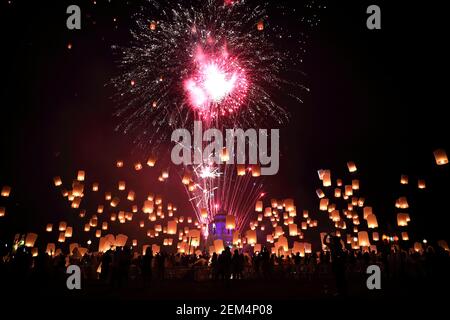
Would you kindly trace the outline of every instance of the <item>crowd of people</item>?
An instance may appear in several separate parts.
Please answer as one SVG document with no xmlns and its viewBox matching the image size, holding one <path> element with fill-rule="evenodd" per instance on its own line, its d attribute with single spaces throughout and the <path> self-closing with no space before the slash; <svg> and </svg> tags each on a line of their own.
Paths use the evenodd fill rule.
<svg viewBox="0 0 450 320">
<path fill-rule="evenodd" d="M 149 246 L 143 255 L 133 251 L 133 247 L 114 248 L 102 253 L 87 253 L 82 256 L 76 247 L 68 256 L 62 254 L 51 256 L 42 251 L 34 258 L 27 247 L 16 248 L 15 252 L 3 250 L 0 262 L 0 277 L 7 281 L 39 283 L 66 279 L 66 269 L 68 265 L 79 265 L 82 272 L 83 281 L 98 282 L 115 287 L 127 286 L 132 281 L 136 281 L 145 286 L 151 286 L 152 282 L 173 279 L 185 279 L 213 281 L 238 281 L 244 279 L 263 279 L 268 280 L 287 279 L 311 281 L 319 277 L 335 277 L 338 291 L 346 291 L 346 280 L 352 275 L 365 273 L 368 265 L 379 265 L 386 279 L 422 278 L 426 279 L 448 277 L 447 272 L 450 266 L 450 254 L 440 247 L 427 246 L 422 252 L 402 249 L 397 245 L 386 242 L 379 245 L 378 252 L 372 251 L 348 250 L 333 242 L 332 238 L 327 242 L 328 249 L 314 253 L 285 255 L 281 254 L 277 255 L 273 254 L 265 247 L 259 252 L 252 254 L 228 247 L 220 254 L 188 254 L 159 252 L 154 254 Z"/>
</svg>

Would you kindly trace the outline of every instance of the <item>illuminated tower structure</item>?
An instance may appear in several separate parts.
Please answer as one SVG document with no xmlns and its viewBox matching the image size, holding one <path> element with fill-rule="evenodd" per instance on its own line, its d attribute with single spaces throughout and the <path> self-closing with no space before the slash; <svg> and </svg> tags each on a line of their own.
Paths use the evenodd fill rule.
<svg viewBox="0 0 450 320">
<path fill-rule="evenodd" d="M 226 229 L 226 213 L 220 210 L 215 216 L 213 222 L 209 224 L 209 233 L 207 241 L 208 245 L 213 245 L 214 241 L 218 239 L 223 240 L 224 246 L 231 246 L 233 237 L 232 234 L 232 230 Z"/>
</svg>

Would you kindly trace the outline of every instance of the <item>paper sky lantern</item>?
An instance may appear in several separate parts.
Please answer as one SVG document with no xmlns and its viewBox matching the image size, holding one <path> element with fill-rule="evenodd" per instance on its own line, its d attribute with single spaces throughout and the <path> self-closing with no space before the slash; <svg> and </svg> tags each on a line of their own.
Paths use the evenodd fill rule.
<svg viewBox="0 0 450 320">
<path fill-rule="evenodd" d="M 260 20 L 257 24 L 256 26 L 258 31 L 263 31 L 264 29 L 264 24 L 263 20 Z"/>
<path fill-rule="evenodd" d="M 250 168 L 252 176 L 253 177 L 259 177 L 261 174 L 261 169 L 259 165 L 251 165 Z"/>
<path fill-rule="evenodd" d="M 61 232 L 59 233 L 58 242 L 62 243 L 65 242 L 65 232 Z"/>
<path fill-rule="evenodd" d="M 89 232 L 90 230 L 90 224 L 88 223 L 87 222 L 84 226 L 84 230 L 85 232 Z"/>
<path fill-rule="evenodd" d="M 344 194 L 348 197 L 349 197 L 353 195 L 353 190 L 352 185 L 347 185 L 343 188 L 345 188 L 344 191 L 345 189 Z"/>
<path fill-rule="evenodd" d="M 376 242 L 379 241 L 379 234 L 378 232 L 373 232 L 372 235 L 373 242 L 374 241 Z"/>
<path fill-rule="evenodd" d="M 72 237 L 73 233 L 73 228 L 71 227 L 67 227 L 64 233 L 65 237 L 65 238 L 69 238 Z"/>
<path fill-rule="evenodd" d="M 122 191 L 126 189 L 126 182 L 124 181 L 119 181 L 118 184 L 118 190 Z"/>
<path fill-rule="evenodd" d="M 439 150 L 435 150 L 434 153 L 435 160 L 437 165 L 444 165 L 448 164 L 448 158 L 445 150 L 443 149 L 437 149 Z"/>
<path fill-rule="evenodd" d="M 353 181 L 352 179 L 352 189 L 355 190 L 359 190 L 360 186 L 360 183 L 358 179 L 354 179 Z"/>
<path fill-rule="evenodd" d="M 328 207 L 329 201 L 327 198 L 323 198 L 320 200 L 320 204 L 319 207 L 320 211 L 327 211 Z"/>
<path fill-rule="evenodd" d="M 150 167 L 154 167 L 156 163 L 156 159 L 157 161 L 156 157 L 152 156 L 150 156 L 147 161 L 147 165 Z"/>
<path fill-rule="evenodd" d="M 318 189 L 317 188 L 316 193 L 319 199 L 321 199 L 325 197 L 325 196 L 324 192 L 320 189 Z"/>
<path fill-rule="evenodd" d="M 236 227 L 235 216 L 231 215 L 227 215 L 226 218 L 226 228 L 230 230 L 234 230 Z"/>
<path fill-rule="evenodd" d="M 288 212 L 294 209 L 294 200 L 289 198 L 283 201 L 283 205 Z"/>
<path fill-rule="evenodd" d="M 79 248 L 79 244 L 77 243 L 71 243 L 69 246 L 69 255 L 73 255 L 73 251 L 75 250 L 76 247 L 78 249 Z"/>
<path fill-rule="evenodd" d="M 407 175 L 401 175 L 400 182 L 401 184 L 406 185 L 408 184 L 409 180 Z"/>
<path fill-rule="evenodd" d="M 406 232 L 402 232 L 401 235 L 403 241 L 408 241 L 409 239 L 408 233 Z"/>
<path fill-rule="evenodd" d="M 142 168 L 142 164 L 140 162 L 136 162 L 134 165 L 134 169 L 137 171 L 140 171 Z"/>
<path fill-rule="evenodd" d="M 289 227 L 289 236 L 297 236 L 298 234 L 297 224 L 290 224 Z"/>
<path fill-rule="evenodd" d="M 56 248 L 55 244 L 53 243 L 48 243 L 46 247 L 46 251 L 45 251 L 48 255 L 53 256 L 55 254 Z"/>
<path fill-rule="evenodd" d="M 112 195 L 111 192 L 105 192 L 105 199 L 106 201 L 110 201 L 112 199 Z"/>
<path fill-rule="evenodd" d="M 272 208 L 270 207 L 266 207 L 264 210 L 264 217 L 271 217 L 272 215 Z"/>
<path fill-rule="evenodd" d="M 120 199 L 118 197 L 114 197 L 110 203 L 110 206 L 113 207 L 117 207 L 120 202 Z M 104 212 L 103 211 L 103 207 L 101 212 L 98 211 L 98 213 Z"/>
<path fill-rule="evenodd" d="M 62 185 L 62 182 L 61 177 L 57 176 L 55 178 L 54 176 L 53 182 L 54 180 L 54 185 L 57 187 Z"/>
<path fill-rule="evenodd" d="M 410 218 L 408 213 L 398 213 L 397 216 L 397 222 L 398 226 L 402 227 L 407 226 L 409 221 L 410 221 Z"/>
<path fill-rule="evenodd" d="M 177 233 L 177 222 L 174 220 L 170 221 L 168 221 L 167 228 L 167 234 L 173 235 Z"/>
<path fill-rule="evenodd" d="M 421 179 L 419 179 L 418 182 L 418 188 L 420 189 L 424 189 L 426 188 L 426 184 L 425 180 Z"/>
<path fill-rule="evenodd" d="M 365 231 L 359 231 L 358 234 L 358 242 L 359 246 L 364 247 L 369 247 L 370 245 L 369 236 L 367 232 Z"/>
<path fill-rule="evenodd" d="M 85 171 L 81 170 L 79 170 L 77 174 L 77 180 L 80 181 L 84 181 L 85 179 Z"/>
<path fill-rule="evenodd" d="M 246 233 L 247 243 L 251 245 L 253 245 L 257 243 L 257 234 L 255 230 L 248 230 Z"/>
<path fill-rule="evenodd" d="M 108 222 L 104 221 L 106 222 L 102 222 L 102 230 L 106 230 L 104 231 L 108 230 Z"/>
<path fill-rule="evenodd" d="M 246 169 L 245 165 L 241 164 L 237 164 L 236 167 L 238 177 L 239 176 L 244 176 L 246 173 Z"/>
<path fill-rule="evenodd" d="M 353 161 L 349 161 L 348 163 L 347 161 L 347 166 L 350 173 L 356 172 L 357 170 L 357 168 L 354 162 Z"/>
<path fill-rule="evenodd" d="M 220 154 L 220 158 L 221 162 L 228 162 L 230 158 L 229 152 L 228 151 L 226 147 L 225 147 L 221 150 Z"/>
<path fill-rule="evenodd" d="M 46 227 L 46 232 L 52 232 L 53 228 L 53 224 L 47 224 Z"/>
<path fill-rule="evenodd" d="M 206 219 L 208 217 L 208 213 L 206 208 L 201 208 L 200 212 L 201 214 L 201 218 Z"/>
<path fill-rule="evenodd" d="M 259 201 L 256 201 L 255 207 L 255 211 L 258 212 L 262 212 L 263 210 L 263 201 L 257 200 Z"/>
<path fill-rule="evenodd" d="M 373 214 L 373 210 L 372 207 L 366 206 L 368 207 L 364 207 L 363 210 L 363 215 L 364 219 L 367 219 L 368 216 L 372 214 Z"/>
<path fill-rule="evenodd" d="M 144 213 L 153 213 L 154 209 L 154 205 L 153 201 L 149 200 L 145 200 L 147 201 L 144 201 L 143 209 L 142 209 Z"/>
<path fill-rule="evenodd" d="M 331 174 L 330 170 L 324 170 L 323 176 L 322 179 L 323 185 L 324 187 L 328 187 L 332 185 L 331 178 Z"/>
<path fill-rule="evenodd" d="M 92 190 L 93 192 L 97 192 L 99 189 L 99 183 L 96 182 L 92 184 Z"/>
<path fill-rule="evenodd" d="M 117 160 L 116 163 L 116 167 L 118 168 L 122 168 L 124 164 L 122 160 Z"/>
<path fill-rule="evenodd" d="M 163 170 L 161 175 L 163 179 L 165 179 L 169 178 L 169 171 L 170 170 L 167 169 Z"/>
<path fill-rule="evenodd" d="M 340 198 L 341 196 L 341 189 L 337 188 L 336 188 L 334 192 L 334 196 L 337 198 Z"/>
<path fill-rule="evenodd" d="M 4 217 L 6 213 L 6 209 L 4 207 L 0 207 L 0 217 Z"/>
<path fill-rule="evenodd" d="M 30 248 L 34 247 L 36 241 L 38 236 L 36 233 L 29 233 L 26 235 L 25 242 L 25 246 Z"/>
<path fill-rule="evenodd" d="M 182 179 L 182 183 L 185 185 L 189 185 L 189 184 L 191 181 L 191 174 L 187 172 L 185 172 Z"/>
<path fill-rule="evenodd" d="M 401 197 L 397 199 L 396 204 L 395 203 L 396 208 L 405 209 L 409 208 L 409 205 L 406 197 Z"/>
<path fill-rule="evenodd" d="M 67 226 L 67 223 L 64 221 L 62 221 L 59 223 L 58 230 L 62 232 L 66 230 Z"/>
<path fill-rule="evenodd" d="M 371 214 L 367 216 L 366 221 L 367 219 L 368 228 L 373 229 L 378 227 L 378 224 L 376 216 L 373 214 Z"/>
<path fill-rule="evenodd" d="M 104 206 L 102 205 L 98 205 L 97 209 L 97 213 L 101 214 L 101 212 L 102 214 L 104 210 Z M 114 204 L 117 202 L 114 202 L 119 200 L 117 199 L 119 198 L 114 198 L 111 202 L 111 206 L 115 206 L 112 204 Z M 118 202 L 117 203 L 118 204 Z"/>
</svg>

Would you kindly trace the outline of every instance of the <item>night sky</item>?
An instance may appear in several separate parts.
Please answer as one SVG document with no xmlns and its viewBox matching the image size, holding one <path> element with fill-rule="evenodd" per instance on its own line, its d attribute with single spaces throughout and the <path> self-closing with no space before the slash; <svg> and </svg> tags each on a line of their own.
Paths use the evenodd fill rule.
<svg viewBox="0 0 450 320">
<path fill-rule="evenodd" d="M 320 215 L 315 189 L 321 185 L 317 175 L 318 168 L 331 169 L 333 179 L 348 176 L 346 162 L 352 160 L 357 163 L 362 191 L 368 205 L 373 206 L 380 225 L 395 232 L 396 220 L 395 198 L 408 195 L 412 222 L 409 230 L 413 237 L 432 239 L 448 238 L 449 215 L 447 200 L 450 195 L 448 166 L 437 167 L 432 152 L 439 147 L 450 151 L 446 113 L 448 91 L 446 77 L 449 70 L 445 15 L 444 10 L 414 6 L 406 1 L 376 1 L 335 1 L 321 1 L 327 8 L 320 11 L 321 24 L 309 32 L 308 51 L 304 59 L 305 81 L 311 90 L 301 105 L 287 105 L 292 120 L 281 131 L 281 166 L 278 176 L 266 178 L 265 189 L 269 198 L 295 198 L 298 210 L 309 209 L 315 218 Z M 130 166 L 134 160 L 146 161 L 133 146 L 130 138 L 114 131 L 117 120 L 111 117 L 116 103 L 111 99 L 113 88 L 106 85 L 119 72 L 110 46 L 114 44 L 125 44 L 130 40 L 129 29 L 134 6 L 123 1 L 69 1 L 0 1 L 1 70 L 0 103 L 0 185 L 11 185 L 13 189 L 10 199 L 0 199 L 0 206 L 6 206 L 9 214 L 0 221 L 0 237 L 18 232 L 42 231 L 47 222 L 78 219 L 51 181 L 56 174 L 71 180 L 79 169 L 86 170 L 88 181 L 98 180 L 103 184 L 115 185 L 118 179 L 114 162 L 121 157 Z M 149 171 L 139 176 L 129 167 L 120 176 L 134 185 L 133 190 L 150 189 L 168 195 L 185 215 L 192 212 L 181 184 L 174 175 L 169 183 L 161 184 L 156 182 L 158 172 Z M 69 4 L 79 4 L 83 14 L 81 31 L 71 31 L 66 28 L 66 9 Z M 365 9 L 371 4 L 378 4 L 382 11 L 382 30 L 367 30 Z M 417 178 L 427 179 L 427 190 L 417 190 Z M 409 174 L 410 184 L 404 187 L 399 183 L 401 174 Z"/>
</svg>

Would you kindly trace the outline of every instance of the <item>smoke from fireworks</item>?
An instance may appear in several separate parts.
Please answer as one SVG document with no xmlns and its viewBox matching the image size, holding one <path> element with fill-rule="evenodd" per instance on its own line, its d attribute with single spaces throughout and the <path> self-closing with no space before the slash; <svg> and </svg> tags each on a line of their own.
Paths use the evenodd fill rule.
<svg viewBox="0 0 450 320">
<path fill-rule="evenodd" d="M 285 26 L 276 24 L 272 16 L 279 15 L 277 21 L 288 21 L 287 16 L 294 16 L 295 23 L 302 22 L 304 16 L 298 17 L 296 13 L 277 4 L 247 0 L 236 1 L 208 0 L 181 1 L 177 0 L 149 0 L 135 16 L 136 24 L 131 31 L 133 40 L 129 46 L 115 48 L 120 57 L 121 75 L 111 81 L 117 90 L 120 104 L 116 114 L 121 120 L 116 129 L 132 136 L 136 145 L 146 152 L 156 154 L 159 144 L 169 141 L 171 130 L 178 128 L 191 128 L 194 119 L 208 120 L 218 128 L 238 126 L 242 128 L 274 122 L 282 124 L 289 115 L 279 104 L 279 96 L 290 96 L 300 101 L 305 87 L 295 79 L 300 79 L 300 66 L 304 52 L 305 36 L 297 30 L 291 34 Z"/>
</svg>

